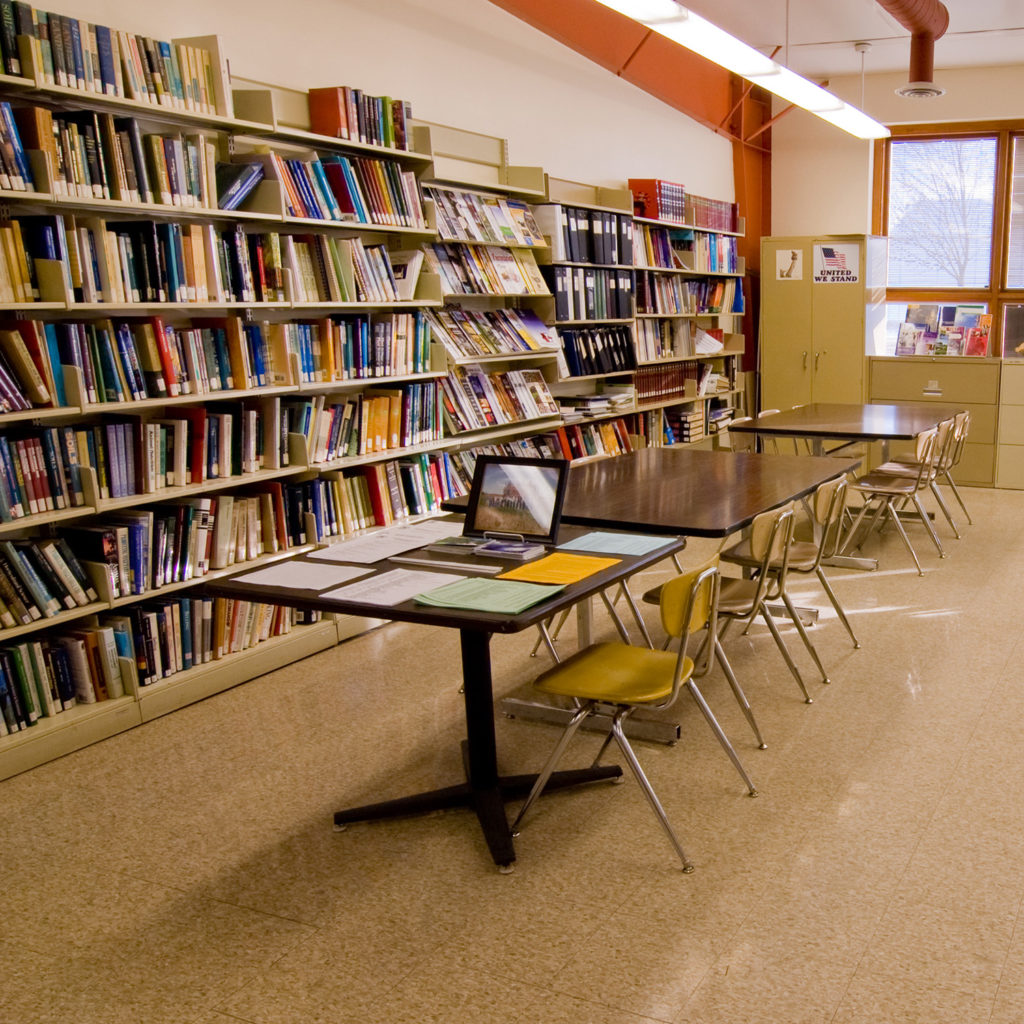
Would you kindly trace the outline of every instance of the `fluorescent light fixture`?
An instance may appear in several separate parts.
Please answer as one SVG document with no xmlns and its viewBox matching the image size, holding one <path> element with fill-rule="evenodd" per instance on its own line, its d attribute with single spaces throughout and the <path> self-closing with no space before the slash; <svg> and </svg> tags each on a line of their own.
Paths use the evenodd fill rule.
<svg viewBox="0 0 1024 1024">
<path fill-rule="evenodd" d="M 890 133 L 886 127 L 821 87 L 786 68 L 673 0 L 599 0 L 602 4 L 640 23 L 789 102 L 860 138 L 871 139 L 888 137 Z"/>
</svg>

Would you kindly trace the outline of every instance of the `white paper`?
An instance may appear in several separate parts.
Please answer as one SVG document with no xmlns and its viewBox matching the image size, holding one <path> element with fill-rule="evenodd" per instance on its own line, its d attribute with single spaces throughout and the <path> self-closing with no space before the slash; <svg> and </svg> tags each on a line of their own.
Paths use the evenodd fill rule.
<svg viewBox="0 0 1024 1024">
<path fill-rule="evenodd" d="M 361 564 L 369 564 L 437 541 L 443 538 L 462 533 L 462 521 L 435 519 L 404 527 L 394 527 L 374 533 L 336 543 L 310 553 L 309 558 L 338 562 L 351 562 Z"/>
<path fill-rule="evenodd" d="M 381 605 L 394 605 L 413 598 L 416 594 L 436 588 L 445 584 L 460 581 L 467 577 L 453 574 L 401 569 L 395 569 L 328 592 L 320 596 L 327 599 L 348 600 Z"/>
<path fill-rule="evenodd" d="M 270 586 L 302 589 L 318 591 L 366 575 L 369 570 L 351 566 L 329 564 L 319 565 L 304 561 L 286 560 L 235 578 L 238 582 L 253 583 Z"/>
</svg>

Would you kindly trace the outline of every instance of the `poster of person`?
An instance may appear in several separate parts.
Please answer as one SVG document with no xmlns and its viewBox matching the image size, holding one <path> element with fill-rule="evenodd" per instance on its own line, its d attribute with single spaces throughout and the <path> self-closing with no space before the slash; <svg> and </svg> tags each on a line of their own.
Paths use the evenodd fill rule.
<svg viewBox="0 0 1024 1024">
<path fill-rule="evenodd" d="M 856 243 L 835 243 L 833 244 L 815 244 L 813 248 L 813 283 L 857 283 L 859 279 L 860 245 Z"/>
<path fill-rule="evenodd" d="M 776 253 L 776 272 L 778 280 L 803 280 L 803 268 L 802 263 L 803 251 L 798 249 L 778 249 Z"/>
</svg>

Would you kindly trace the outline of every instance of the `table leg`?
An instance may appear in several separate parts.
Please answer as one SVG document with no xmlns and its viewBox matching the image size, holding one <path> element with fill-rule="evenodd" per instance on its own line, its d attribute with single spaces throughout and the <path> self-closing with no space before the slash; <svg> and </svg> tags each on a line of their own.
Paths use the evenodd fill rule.
<svg viewBox="0 0 1024 1024">
<path fill-rule="evenodd" d="M 505 800 L 526 797 L 536 778 L 536 773 L 504 777 L 498 774 L 489 641 L 489 633 L 464 629 L 461 633 L 462 660 L 467 737 L 462 746 L 462 758 L 466 779 L 463 783 L 424 793 L 339 811 L 334 814 L 335 827 L 342 828 L 349 823 L 406 816 L 462 806 L 471 808 L 475 813 L 495 864 L 507 868 L 515 862 L 515 852 L 504 806 Z M 609 765 L 554 773 L 546 789 L 550 790 L 622 776 L 621 766 Z"/>
</svg>

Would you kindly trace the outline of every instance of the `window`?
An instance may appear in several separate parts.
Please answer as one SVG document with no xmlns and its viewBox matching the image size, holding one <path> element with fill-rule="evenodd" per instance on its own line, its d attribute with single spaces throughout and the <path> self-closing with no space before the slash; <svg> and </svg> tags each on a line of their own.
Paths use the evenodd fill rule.
<svg viewBox="0 0 1024 1024">
<path fill-rule="evenodd" d="M 947 350 L 939 329 L 945 322 L 954 341 L 958 334 L 952 327 L 972 327 L 988 346 L 973 339 L 969 351 L 998 355 L 1007 352 L 1021 359 L 1024 300 L 1024 122 L 987 125 L 941 126 L 895 126 L 891 138 L 877 144 L 874 231 L 889 236 L 886 354 L 940 354 Z M 901 330 L 915 312 L 938 310 L 938 328 L 928 327 L 912 346 L 909 330 Z"/>
</svg>

